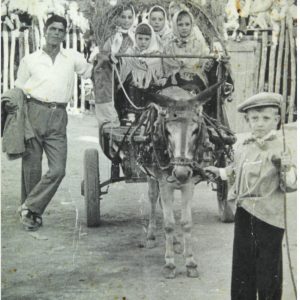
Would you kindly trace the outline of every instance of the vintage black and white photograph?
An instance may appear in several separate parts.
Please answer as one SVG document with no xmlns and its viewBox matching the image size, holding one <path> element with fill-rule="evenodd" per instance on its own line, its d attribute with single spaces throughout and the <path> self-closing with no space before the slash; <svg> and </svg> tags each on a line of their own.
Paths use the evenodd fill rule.
<svg viewBox="0 0 300 300">
<path fill-rule="evenodd" d="M 297 300 L 297 0 L 1 0 L 1 294 L 1 298 L 9 300 L 96 300 Z"/>
</svg>

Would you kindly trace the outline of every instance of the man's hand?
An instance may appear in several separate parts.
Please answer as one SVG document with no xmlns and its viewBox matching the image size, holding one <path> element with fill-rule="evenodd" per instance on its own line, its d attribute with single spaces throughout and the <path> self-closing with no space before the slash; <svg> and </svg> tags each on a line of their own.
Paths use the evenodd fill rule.
<svg viewBox="0 0 300 300">
<path fill-rule="evenodd" d="M 13 114 L 17 111 L 18 107 L 17 105 L 9 101 L 6 101 L 4 105 L 4 107 L 5 111 L 9 114 Z"/>
<path fill-rule="evenodd" d="M 213 67 L 215 62 L 214 59 L 208 59 L 208 61 L 207 59 L 203 65 L 203 67 L 204 71 L 209 72 L 212 68 Z"/>
<path fill-rule="evenodd" d="M 220 173 L 219 168 L 218 168 L 214 166 L 209 166 L 205 168 L 204 169 L 204 170 L 206 174 L 207 172 L 209 177 L 209 174 L 213 174 L 216 178 L 220 176 Z"/>
<path fill-rule="evenodd" d="M 225 64 L 228 63 L 229 63 L 230 58 L 229 57 L 222 54 L 216 59 L 220 62 Z"/>
</svg>

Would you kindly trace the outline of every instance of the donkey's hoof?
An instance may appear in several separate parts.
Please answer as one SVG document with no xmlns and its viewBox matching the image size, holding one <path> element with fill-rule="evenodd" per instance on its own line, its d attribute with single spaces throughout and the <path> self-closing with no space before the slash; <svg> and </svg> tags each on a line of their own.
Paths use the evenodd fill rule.
<svg viewBox="0 0 300 300">
<path fill-rule="evenodd" d="M 199 277 L 199 273 L 196 267 L 186 267 L 187 271 L 187 277 L 193 278 L 197 278 Z"/>
<path fill-rule="evenodd" d="M 155 240 L 153 239 L 147 239 L 146 242 L 146 248 L 151 249 L 156 247 L 156 245 L 157 245 Z"/>
<path fill-rule="evenodd" d="M 172 279 L 176 277 L 176 270 L 175 266 L 167 266 L 165 265 L 163 269 L 163 276 L 167 279 Z"/>
</svg>

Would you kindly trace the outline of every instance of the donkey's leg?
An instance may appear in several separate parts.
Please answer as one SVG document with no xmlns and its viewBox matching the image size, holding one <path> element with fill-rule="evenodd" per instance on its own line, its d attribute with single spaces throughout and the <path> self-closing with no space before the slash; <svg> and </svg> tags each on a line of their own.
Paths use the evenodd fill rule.
<svg viewBox="0 0 300 300">
<path fill-rule="evenodd" d="M 181 192 L 182 190 L 182 202 L 181 221 L 181 225 L 183 233 L 184 241 L 184 253 L 186 261 L 187 275 L 189 277 L 198 277 L 199 275 L 197 268 L 197 264 L 193 257 L 192 246 L 192 237 L 191 233 L 192 225 L 192 216 L 191 203 L 193 195 L 194 189 L 194 183 L 190 182 L 182 187 Z"/>
<path fill-rule="evenodd" d="M 156 207 L 159 194 L 159 190 L 158 183 L 155 179 L 148 177 L 148 196 L 150 203 L 150 213 L 148 229 L 147 236 L 147 241 L 146 246 L 147 248 L 151 248 L 155 247 L 155 240 L 156 220 Z"/>
<path fill-rule="evenodd" d="M 177 254 L 182 254 L 183 252 L 183 248 L 182 244 L 179 239 L 179 237 L 178 239 L 174 233 L 173 239 L 174 251 Z"/>
<path fill-rule="evenodd" d="M 174 258 L 173 238 L 175 227 L 175 221 L 174 217 L 173 208 L 174 189 L 168 183 L 164 181 L 159 184 L 164 220 L 164 227 L 166 239 L 166 246 L 165 259 L 164 274 L 165 278 L 174 278 L 176 274 L 176 270 Z"/>
</svg>

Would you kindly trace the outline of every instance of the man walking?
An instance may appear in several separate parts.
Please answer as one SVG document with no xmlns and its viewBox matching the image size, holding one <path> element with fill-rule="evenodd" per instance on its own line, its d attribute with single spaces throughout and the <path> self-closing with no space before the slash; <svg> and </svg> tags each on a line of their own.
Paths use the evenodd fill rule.
<svg viewBox="0 0 300 300">
<path fill-rule="evenodd" d="M 27 97 L 28 111 L 28 116 L 36 138 L 29 140 L 26 146 L 26 151 L 22 158 L 22 195 L 20 211 L 21 223 L 26 230 L 37 230 L 42 224 L 42 214 L 57 190 L 65 174 L 67 154 L 67 143 L 66 128 L 68 120 L 66 109 L 67 104 L 72 96 L 74 85 L 74 72 L 85 77 L 90 77 L 92 67 L 81 54 L 71 49 L 62 49 L 61 44 L 65 39 L 67 24 L 66 18 L 54 15 L 46 20 L 45 29 L 46 44 L 44 48 L 24 57 L 21 61 L 18 72 L 16 83 L 16 87 L 22 89 Z M 49 170 L 42 177 L 42 160 L 43 150 L 47 157 Z"/>
</svg>

